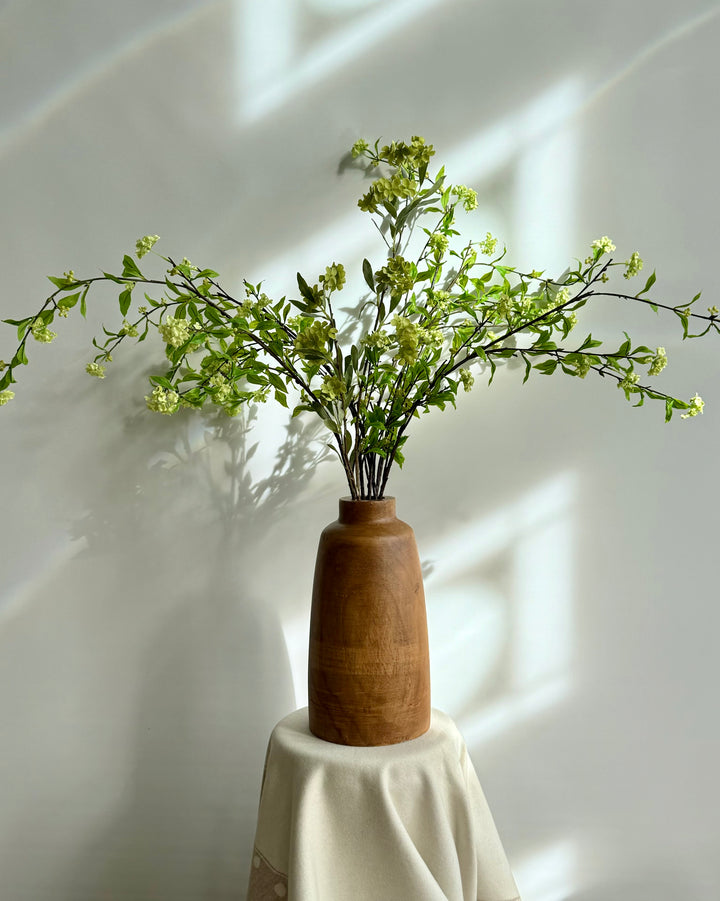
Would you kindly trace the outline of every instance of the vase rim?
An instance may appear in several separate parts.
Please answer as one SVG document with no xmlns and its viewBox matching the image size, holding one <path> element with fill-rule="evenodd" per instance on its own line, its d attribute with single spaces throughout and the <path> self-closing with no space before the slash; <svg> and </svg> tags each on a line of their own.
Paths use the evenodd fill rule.
<svg viewBox="0 0 720 901">
<path fill-rule="evenodd" d="M 366 498 L 353 499 L 351 496 L 344 496 L 340 498 L 340 501 L 344 503 L 356 503 L 360 504 L 369 503 L 373 504 L 376 503 L 383 503 L 396 500 L 395 496 L 386 495 L 381 498 L 372 499 Z"/>
<path fill-rule="evenodd" d="M 339 521 L 346 524 L 355 523 L 365 523 L 394 520 L 396 516 L 396 497 L 387 496 L 380 499 L 359 499 L 355 500 L 350 497 L 342 497 L 339 501 Z"/>
</svg>

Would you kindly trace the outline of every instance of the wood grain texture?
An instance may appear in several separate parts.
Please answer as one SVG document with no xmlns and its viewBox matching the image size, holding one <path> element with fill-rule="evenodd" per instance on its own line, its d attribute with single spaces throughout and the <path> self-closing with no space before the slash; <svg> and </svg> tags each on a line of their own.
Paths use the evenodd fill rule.
<svg viewBox="0 0 720 901">
<path fill-rule="evenodd" d="M 339 519 L 325 528 L 319 542 L 313 590 L 309 655 L 309 729 L 318 737 L 335 743 L 360 746 L 388 745 L 416 738 L 426 732 L 430 724 L 430 684 L 427 625 L 420 561 L 412 528 L 396 518 L 394 497 L 371 502 L 342 498 Z"/>
</svg>

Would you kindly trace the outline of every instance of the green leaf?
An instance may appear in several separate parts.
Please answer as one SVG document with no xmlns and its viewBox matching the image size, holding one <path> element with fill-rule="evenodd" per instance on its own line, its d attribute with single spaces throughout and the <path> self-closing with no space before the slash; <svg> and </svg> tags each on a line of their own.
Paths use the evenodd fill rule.
<svg viewBox="0 0 720 901">
<path fill-rule="evenodd" d="M 655 284 L 656 280 L 656 274 L 654 270 L 647 280 L 645 286 L 636 296 L 640 296 L 645 293 Z"/>
<path fill-rule="evenodd" d="M 63 310 L 71 308 L 75 306 L 80 296 L 80 291 L 75 294 L 66 296 L 58 301 L 58 307 Z"/>
<path fill-rule="evenodd" d="M 110 273 L 103 272 L 103 277 L 115 283 L 120 284 L 124 284 L 122 279 Z"/>
<path fill-rule="evenodd" d="M 131 277 L 143 279 L 143 276 L 132 257 L 128 255 L 124 255 L 123 260 L 123 277 Z"/>
<path fill-rule="evenodd" d="M 666 423 L 670 421 L 672 417 L 673 411 L 673 398 L 666 398 L 666 404 L 665 421 Z"/>
<path fill-rule="evenodd" d="M 82 294 L 80 301 L 80 311 L 83 318 L 86 318 L 87 307 L 86 304 L 86 299 L 89 287 L 88 285 Z"/>
<path fill-rule="evenodd" d="M 375 290 L 374 276 L 372 267 L 368 259 L 364 258 L 362 265 L 362 269 L 365 280 L 370 290 L 374 292 Z"/>
<path fill-rule="evenodd" d="M 317 304 L 315 296 L 305 280 L 299 272 L 297 272 L 297 281 L 299 289 L 303 297 L 307 300 L 310 305 L 309 309 L 314 308 Z"/>
<path fill-rule="evenodd" d="M 119 296 L 119 304 L 121 315 L 124 317 L 127 313 L 131 305 L 132 293 L 129 288 L 122 292 Z"/>
<path fill-rule="evenodd" d="M 558 361 L 554 359 L 546 360 L 534 365 L 533 368 L 534 368 L 544 375 L 552 375 L 557 367 Z"/>
<path fill-rule="evenodd" d="M 15 366 L 20 365 L 26 365 L 28 361 L 24 344 L 17 348 L 17 350 L 11 362 L 10 366 L 14 368 Z"/>
<path fill-rule="evenodd" d="M 0 391 L 4 390 L 11 384 L 15 381 L 12 374 L 12 369 L 8 368 L 5 372 L 0 378 Z"/>
<path fill-rule="evenodd" d="M 530 375 L 531 370 L 532 366 L 531 361 L 529 357 L 525 357 L 525 374 L 523 380 L 523 384 L 527 381 Z"/>
<path fill-rule="evenodd" d="M 279 391 L 282 392 L 286 392 L 287 390 L 286 386 L 278 374 L 269 370 L 267 373 L 267 378 L 271 385 Z"/>
</svg>

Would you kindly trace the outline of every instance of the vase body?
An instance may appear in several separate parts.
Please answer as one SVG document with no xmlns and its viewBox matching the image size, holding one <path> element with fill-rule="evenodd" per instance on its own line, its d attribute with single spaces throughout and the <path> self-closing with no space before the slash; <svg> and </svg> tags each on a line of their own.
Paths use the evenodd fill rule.
<svg viewBox="0 0 720 901">
<path fill-rule="evenodd" d="M 339 518 L 322 531 L 318 550 L 313 589 L 309 653 L 309 722 L 311 733 L 322 739 L 339 744 L 364 746 L 392 744 L 416 738 L 426 732 L 430 724 L 430 684 L 427 625 L 421 568 L 413 530 L 395 516 L 395 498 L 358 502 L 345 497 L 340 500 Z"/>
</svg>

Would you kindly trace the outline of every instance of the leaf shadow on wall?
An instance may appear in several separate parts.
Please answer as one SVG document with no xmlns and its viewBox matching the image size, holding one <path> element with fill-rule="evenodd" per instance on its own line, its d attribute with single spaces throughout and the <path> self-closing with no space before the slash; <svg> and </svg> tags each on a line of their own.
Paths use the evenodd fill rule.
<svg viewBox="0 0 720 901">
<path fill-rule="evenodd" d="M 261 557 L 276 553 L 269 545 L 273 528 L 306 487 L 318 461 L 315 426 L 291 420 L 275 457 L 265 452 L 270 474 L 254 478 L 251 461 L 258 448 L 248 441 L 253 418 L 156 417 L 148 430 L 145 410 L 122 425 L 122 446 L 109 450 L 118 436 L 107 435 L 110 478 L 91 477 L 72 531 L 86 545 L 53 580 L 53 607 L 39 610 L 38 629 L 48 632 L 49 617 L 65 616 L 74 637 L 75 664 L 69 681 L 59 668 L 60 692 L 75 699 L 63 727 L 68 738 L 42 752 L 39 763 L 73 800 L 64 823 L 46 823 L 47 830 L 62 826 L 72 837 L 58 863 L 55 897 L 69 901 L 102 898 L 242 898 L 246 889 L 266 743 L 274 723 L 295 707 L 295 695 L 282 627 L 272 598 L 262 597 L 249 578 Z M 38 810 L 51 806 L 40 788 Z"/>
</svg>

